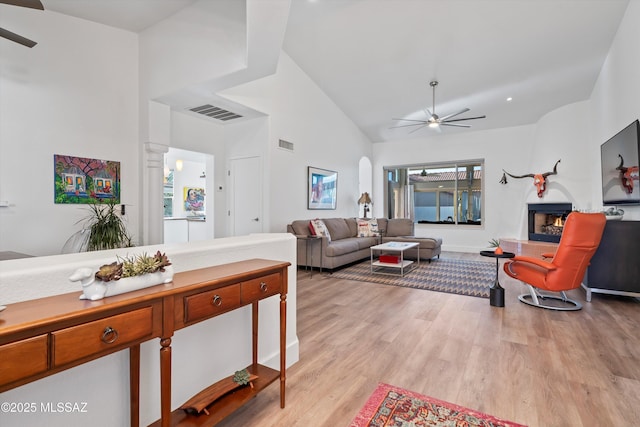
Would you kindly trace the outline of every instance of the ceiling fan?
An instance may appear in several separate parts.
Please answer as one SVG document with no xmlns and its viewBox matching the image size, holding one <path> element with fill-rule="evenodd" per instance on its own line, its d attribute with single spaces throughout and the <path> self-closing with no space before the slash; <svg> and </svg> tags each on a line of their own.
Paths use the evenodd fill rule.
<svg viewBox="0 0 640 427">
<path fill-rule="evenodd" d="M 0 28 L 0 37 L 2 37 L 25 46 L 31 48 L 38 43 L 34 41 L 19 35 L 3 28 Z M 44 10 L 44 7 L 40 0 L 0 0 L 0 3 L 10 5 L 29 8 L 41 10 Z"/>
<path fill-rule="evenodd" d="M 426 126 L 433 128 L 441 132 L 440 126 L 447 126 L 468 128 L 472 126 L 466 124 L 454 123 L 452 122 L 459 122 L 468 120 L 481 119 L 486 118 L 486 115 L 481 116 L 455 119 L 452 118 L 471 110 L 469 108 L 465 108 L 457 112 L 446 115 L 441 117 L 436 114 L 435 101 L 435 89 L 439 82 L 434 80 L 429 83 L 433 90 L 433 108 L 432 112 L 426 109 L 424 111 L 429 119 L 424 120 L 402 119 L 393 119 L 393 120 L 413 122 L 409 124 L 394 126 L 390 128 L 395 128 L 417 126 L 418 127 L 410 132 L 411 133 L 415 132 Z"/>
</svg>

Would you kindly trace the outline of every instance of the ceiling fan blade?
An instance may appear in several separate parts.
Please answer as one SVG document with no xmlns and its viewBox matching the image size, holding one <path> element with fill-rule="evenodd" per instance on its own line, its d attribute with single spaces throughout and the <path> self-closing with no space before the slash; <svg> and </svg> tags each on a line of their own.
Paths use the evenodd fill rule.
<svg viewBox="0 0 640 427">
<path fill-rule="evenodd" d="M 452 124 L 447 122 L 443 122 L 439 124 L 442 126 L 446 126 L 459 127 L 469 128 L 472 126 L 470 125 L 456 124 Z"/>
<path fill-rule="evenodd" d="M 423 123 L 417 123 L 401 125 L 389 127 L 389 129 L 399 128 L 415 126 L 423 126 L 429 124 L 427 123 L 421 122 Z"/>
<path fill-rule="evenodd" d="M 0 0 L 0 3 L 10 5 L 29 8 L 41 10 L 44 10 L 44 6 L 40 0 Z"/>
<path fill-rule="evenodd" d="M 3 28 L 0 28 L 0 37 L 2 37 L 30 48 L 34 47 L 38 43 L 14 33 Z"/>
<path fill-rule="evenodd" d="M 406 119 L 400 118 L 393 118 L 392 120 L 410 121 L 415 122 L 424 123 L 428 123 L 427 121 L 423 120 Z"/>
<path fill-rule="evenodd" d="M 428 125 L 426 124 L 423 125 L 415 129 L 408 133 L 410 134 L 416 132 L 421 129 L 425 127 L 426 126 Z"/>
<path fill-rule="evenodd" d="M 465 108 L 455 113 L 450 114 L 440 118 L 443 121 L 447 120 L 447 119 L 458 115 L 466 112 L 471 110 L 469 108 Z"/>
<path fill-rule="evenodd" d="M 486 118 L 486 115 L 484 115 L 482 116 L 472 117 L 468 118 L 464 118 L 449 120 L 446 121 L 448 122 L 454 122 L 461 121 L 478 119 L 482 119 Z"/>
</svg>

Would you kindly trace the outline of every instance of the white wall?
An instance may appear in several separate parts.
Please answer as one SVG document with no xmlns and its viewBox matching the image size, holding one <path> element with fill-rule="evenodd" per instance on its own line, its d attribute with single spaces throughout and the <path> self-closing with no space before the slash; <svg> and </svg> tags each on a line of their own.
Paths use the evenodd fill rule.
<svg viewBox="0 0 640 427">
<path fill-rule="evenodd" d="M 221 95 L 269 115 L 268 157 L 265 171 L 270 193 L 268 200 L 269 222 L 268 229 L 277 232 L 286 230 L 286 224 L 295 219 L 358 216 L 359 180 L 358 166 L 361 156 L 371 156 L 371 143 L 353 123 L 285 53 L 281 52 L 277 74 L 224 91 Z M 307 210 L 307 170 L 308 166 L 338 171 L 338 197 L 336 210 Z M 279 138 L 294 143 L 294 153 L 278 148 Z"/>
<path fill-rule="evenodd" d="M 586 122 L 591 123 L 591 131 L 590 136 L 585 142 L 593 154 L 591 166 L 592 170 L 600 169 L 600 145 L 635 120 L 640 118 L 640 50 L 640 1 L 630 1 L 604 65 L 591 96 Z M 601 180 L 596 180 L 592 185 L 592 206 L 601 206 L 602 201 L 601 186 Z M 640 206 L 621 206 L 625 212 L 624 219 L 640 220 Z"/>
<path fill-rule="evenodd" d="M 510 180 L 506 186 L 499 183 L 504 169 L 514 174 L 530 173 L 532 154 L 534 150 L 535 126 L 518 127 L 484 131 L 446 134 L 446 130 L 436 136 L 428 133 L 424 136 L 408 140 L 373 144 L 373 164 L 374 176 L 373 197 L 382 201 L 373 205 L 373 215 L 377 217 L 385 216 L 386 211 L 382 199 L 385 182 L 382 170 L 384 166 L 403 165 L 461 160 L 484 159 L 485 163 L 484 199 L 485 200 L 483 226 L 464 226 L 455 228 L 447 225 L 423 224 L 416 224 L 416 235 L 443 237 L 443 249 L 457 251 L 473 251 L 487 246 L 487 241 L 493 238 L 508 237 L 522 238 L 520 227 L 522 220 L 522 213 L 526 206 L 526 196 L 531 192 L 532 180 Z"/>
<path fill-rule="evenodd" d="M 21 8 L 3 7 L 0 24 L 9 28 L 28 28 L 30 37 L 39 42 L 33 49 L 3 40 L 0 47 L 0 200 L 9 201 L 10 207 L 0 208 L 0 249 L 42 255 L 59 253 L 66 240 L 82 226 L 76 223 L 88 214 L 77 205 L 54 204 L 53 154 L 62 154 L 121 162 L 122 182 L 122 201 L 127 204 L 128 228 L 136 241 L 138 234 L 139 191 L 138 108 L 138 57 L 137 38 L 135 34 L 48 11 L 32 11 Z"/>
<path fill-rule="evenodd" d="M 147 29 L 140 34 L 141 74 L 145 76 L 144 88 L 148 99 L 153 99 L 192 84 L 201 82 L 225 75 L 246 67 L 247 55 L 247 43 L 246 6 L 245 1 L 229 0 L 207 1 L 203 0 L 183 9 L 167 19 Z"/>
</svg>

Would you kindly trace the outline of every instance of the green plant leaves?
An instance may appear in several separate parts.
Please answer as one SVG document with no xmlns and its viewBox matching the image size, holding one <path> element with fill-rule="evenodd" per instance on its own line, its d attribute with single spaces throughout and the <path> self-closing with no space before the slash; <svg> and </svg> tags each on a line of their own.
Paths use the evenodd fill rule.
<svg viewBox="0 0 640 427">
<path fill-rule="evenodd" d="M 88 250 L 91 251 L 128 247 L 132 246 L 131 238 L 122 219 L 117 212 L 115 200 L 109 199 L 106 203 L 102 202 L 89 205 L 90 214 L 86 219 L 90 229 L 90 235 L 88 243 Z"/>
</svg>

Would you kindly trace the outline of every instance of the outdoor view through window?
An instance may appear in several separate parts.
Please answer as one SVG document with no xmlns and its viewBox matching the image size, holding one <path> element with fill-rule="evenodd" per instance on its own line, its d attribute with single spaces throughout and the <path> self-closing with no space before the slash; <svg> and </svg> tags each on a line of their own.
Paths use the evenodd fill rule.
<svg viewBox="0 0 640 427">
<path fill-rule="evenodd" d="M 483 198 L 482 194 L 483 160 L 420 165 L 397 167 L 385 167 L 386 185 L 387 214 L 389 218 L 412 218 L 416 223 L 467 225 L 481 225 Z"/>
</svg>

